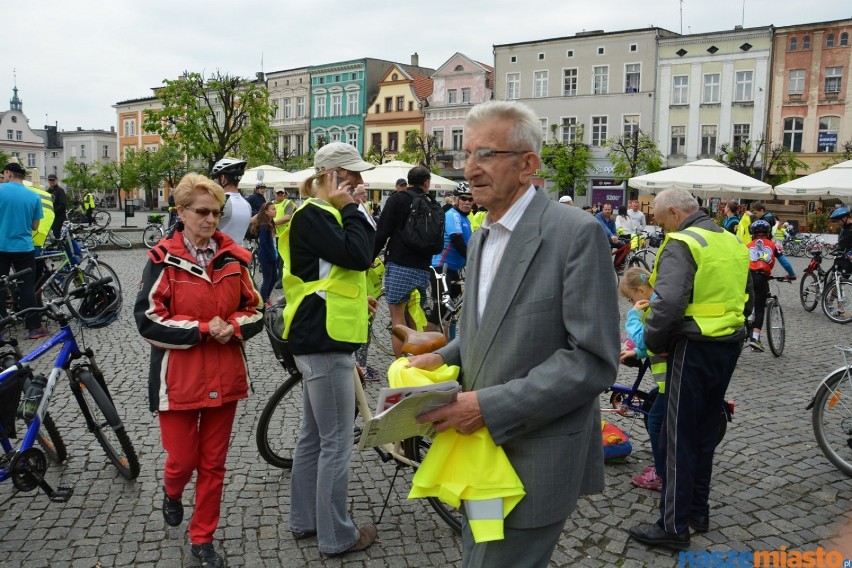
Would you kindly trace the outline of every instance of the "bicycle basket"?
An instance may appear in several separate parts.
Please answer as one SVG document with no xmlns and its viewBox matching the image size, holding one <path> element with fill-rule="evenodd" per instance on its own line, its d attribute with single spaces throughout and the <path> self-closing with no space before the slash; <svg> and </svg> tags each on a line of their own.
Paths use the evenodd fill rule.
<svg viewBox="0 0 852 568">
<path fill-rule="evenodd" d="M 163 223 L 164 215 L 160 214 L 149 214 L 147 217 L 147 222 L 150 223 L 157 223 L 161 224 Z"/>
<path fill-rule="evenodd" d="M 266 310 L 264 317 L 264 327 L 268 336 L 274 353 L 277 359 L 288 373 L 292 375 L 298 373 L 294 358 L 289 349 L 288 343 L 283 337 L 284 328 L 283 315 L 283 309 L 287 302 L 282 298 Z"/>
<path fill-rule="evenodd" d="M 98 328 L 107 326 L 118 318 L 122 303 L 121 293 L 111 284 L 105 284 L 94 289 L 84 297 L 77 310 L 81 325 L 91 328 Z"/>
</svg>

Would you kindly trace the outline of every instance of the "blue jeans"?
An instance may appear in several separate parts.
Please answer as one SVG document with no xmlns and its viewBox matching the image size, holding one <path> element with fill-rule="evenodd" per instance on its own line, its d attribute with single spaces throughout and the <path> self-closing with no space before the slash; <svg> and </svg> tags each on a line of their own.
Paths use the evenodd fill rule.
<svg viewBox="0 0 852 568">
<path fill-rule="evenodd" d="M 303 417 L 292 469 L 290 525 L 293 531 L 317 531 L 319 551 L 325 554 L 333 554 L 345 551 L 358 541 L 360 535 L 348 513 L 348 487 L 350 463 L 354 439 L 354 424 L 355 400 L 353 370 L 354 366 L 351 354 L 342 352 L 295 355 L 295 362 L 303 377 Z"/>
<path fill-rule="evenodd" d="M 659 477 L 664 478 L 664 457 L 662 454 L 660 444 L 660 435 L 666 412 L 666 395 L 658 393 L 649 411 L 647 419 L 647 428 L 656 472 Z"/>
<path fill-rule="evenodd" d="M 280 281 L 277 277 L 277 262 L 274 258 L 268 261 L 261 260 L 259 263 L 262 276 L 263 279 L 260 291 L 261 296 L 264 302 L 268 301 L 270 297 L 276 281 Z"/>
</svg>

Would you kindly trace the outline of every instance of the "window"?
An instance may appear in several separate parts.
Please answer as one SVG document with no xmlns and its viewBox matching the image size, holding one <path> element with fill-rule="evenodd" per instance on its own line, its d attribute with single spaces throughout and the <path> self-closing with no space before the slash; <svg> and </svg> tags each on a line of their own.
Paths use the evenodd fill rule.
<svg viewBox="0 0 852 568">
<path fill-rule="evenodd" d="M 405 109 L 405 101 L 404 96 L 400 96 L 396 97 L 396 110 L 399 111 L 404 111 Z"/>
<path fill-rule="evenodd" d="M 349 131 L 347 134 L 347 143 L 352 146 L 357 148 L 358 144 L 358 132 L 356 131 Z"/>
<path fill-rule="evenodd" d="M 453 128 L 451 132 L 452 138 L 452 150 L 457 151 L 462 150 L 463 140 L 463 129 L 459 128 Z"/>
<path fill-rule="evenodd" d="M 332 142 L 340 142 L 341 140 L 341 135 L 340 131 L 335 130 L 330 133 L 330 137 Z"/>
<path fill-rule="evenodd" d="M 837 152 L 837 142 L 840 123 L 840 117 L 836 116 L 827 116 L 819 118 L 818 144 L 817 147 L 817 152 Z"/>
<path fill-rule="evenodd" d="M 409 101 L 408 104 L 408 112 L 413 111 L 413 101 Z"/>
<path fill-rule="evenodd" d="M 28 153 L 27 156 L 27 167 L 31 168 L 36 167 L 36 154 L 34 153 Z"/>
<path fill-rule="evenodd" d="M 842 73 L 842 67 L 826 67 L 825 84 L 825 93 L 838 93 L 841 91 Z"/>
<path fill-rule="evenodd" d="M 797 38 L 794 37 L 790 39 L 789 46 L 789 50 L 794 52 L 797 48 L 798 42 L 797 43 Z"/>
<path fill-rule="evenodd" d="M 598 47 L 597 50 L 597 55 L 604 55 L 605 53 L 605 48 L 603 47 Z"/>
<path fill-rule="evenodd" d="M 301 118 L 305 116 L 305 97 L 296 97 L 296 110 L 297 114 L 296 116 Z"/>
<path fill-rule="evenodd" d="M 547 96 L 548 92 L 548 71 L 536 71 L 534 74 L 534 83 L 533 98 L 542 98 Z"/>
<path fill-rule="evenodd" d="M 689 103 L 689 76 L 685 75 L 673 76 L 673 87 L 672 104 L 677 105 L 684 105 Z"/>
<path fill-rule="evenodd" d="M 740 71 L 736 72 L 735 83 L 735 93 L 734 100 L 740 102 L 753 100 L 753 70 L 748 70 L 746 71 Z"/>
<path fill-rule="evenodd" d="M 802 49 L 809 49 L 811 48 L 810 41 L 810 36 L 804 36 L 802 40 Z"/>
<path fill-rule="evenodd" d="M 508 73 L 506 76 L 506 100 L 519 99 L 520 83 L 520 73 Z"/>
<path fill-rule="evenodd" d="M 439 148 L 444 148 L 444 130 L 436 128 L 432 132 L 432 137 L 433 135 L 435 145 Z"/>
<path fill-rule="evenodd" d="M 630 44 L 629 47 L 629 52 L 637 52 L 638 50 L 638 45 L 636 44 Z"/>
<path fill-rule="evenodd" d="M 788 94 L 793 95 L 800 95 L 804 93 L 805 81 L 805 69 L 795 69 L 790 71 L 788 82 Z"/>
<path fill-rule="evenodd" d="M 359 92 L 349 92 L 347 95 L 347 115 L 355 115 L 359 114 Z"/>
<path fill-rule="evenodd" d="M 750 137 L 750 124 L 745 123 L 741 124 L 733 124 L 733 147 L 737 148 L 745 146 L 748 142 Z"/>
<path fill-rule="evenodd" d="M 371 133 L 371 150 L 376 153 L 381 153 L 381 133 Z"/>
<path fill-rule="evenodd" d="M 594 66 L 593 85 L 593 94 L 608 94 L 608 66 Z"/>
<path fill-rule="evenodd" d="M 342 93 L 335 93 L 331 95 L 331 116 L 338 116 L 342 115 Z"/>
<path fill-rule="evenodd" d="M 717 129 L 717 125 L 702 125 L 701 130 L 701 150 L 700 154 L 703 156 L 712 156 L 716 154 Z"/>
<path fill-rule="evenodd" d="M 295 137 L 294 151 L 295 155 L 302 155 L 304 148 L 304 134 L 296 134 Z"/>
<path fill-rule="evenodd" d="M 634 134 L 638 135 L 640 129 L 639 126 L 640 119 L 640 115 L 624 115 L 623 120 L 623 133 L 625 137 L 630 137 L 634 136 Z"/>
<path fill-rule="evenodd" d="M 471 89 L 469 88 L 462 88 L 461 91 L 461 102 L 469 104 L 471 101 Z"/>
<path fill-rule="evenodd" d="M 848 46 L 849 36 L 847 32 L 843 32 L 840 36 L 840 41 L 839 45 L 842 46 Z"/>
<path fill-rule="evenodd" d="M 464 71 L 464 67 L 463 66 L 459 64 L 454 69 L 455 72 L 462 72 Z"/>
<path fill-rule="evenodd" d="M 603 146 L 607 138 L 607 130 L 608 116 L 593 116 L 592 120 L 591 146 Z"/>
<path fill-rule="evenodd" d="M 457 104 L 458 100 L 458 91 L 454 89 L 451 89 L 447 91 L 447 100 L 448 104 Z"/>
<path fill-rule="evenodd" d="M 72 145 L 71 148 L 71 157 L 72 157 L 76 158 L 78 155 L 77 145 Z"/>
<path fill-rule="evenodd" d="M 283 102 L 283 119 L 287 119 L 291 118 L 292 114 L 292 98 L 285 98 Z"/>
<path fill-rule="evenodd" d="M 135 136 L 136 132 L 135 131 L 135 126 L 136 122 L 132 119 L 124 120 L 124 136 Z"/>
<path fill-rule="evenodd" d="M 640 74 L 641 65 L 638 63 L 626 65 L 625 82 L 625 92 L 630 93 L 636 93 L 640 91 L 640 80 L 641 72 Z"/>
<path fill-rule="evenodd" d="M 720 74 L 716 73 L 714 74 L 708 74 L 704 75 L 704 84 L 703 103 L 709 104 L 720 103 Z"/>
<path fill-rule="evenodd" d="M 81 158 L 85 158 L 86 156 L 86 148 L 85 144 L 81 144 L 80 149 L 80 156 Z"/>
<path fill-rule="evenodd" d="M 385 99 L 384 112 L 392 112 L 393 110 L 393 98 L 391 97 L 386 97 Z"/>
<path fill-rule="evenodd" d="M 517 62 L 517 56 L 511 56 L 510 58 L 510 62 L 513 63 Z"/>
<path fill-rule="evenodd" d="M 538 60 L 545 60 L 545 53 L 538 53 Z"/>
<path fill-rule="evenodd" d="M 803 117 L 792 117 L 784 119 L 784 124 L 783 139 L 782 143 L 784 147 L 794 152 L 801 152 L 802 148 L 803 128 Z"/>
<path fill-rule="evenodd" d="M 826 37 L 826 48 L 830 48 L 835 46 L 835 35 L 833 34 L 828 34 Z"/>
<path fill-rule="evenodd" d="M 573 58 L 574 56 L 574 50 L 570 49 L 572 50 L 566 50 L 566 57 L 569 58 Z"/>
<path fill-rule="evenodd" d="M 21 130 L 17 130 L 16 133 L 16 141 L 22 141 L 23 138 Z"/>
<path fill-rule="evenodd" d="M 541 130 L 542 140 L 547 140 L 547 133 L 548 135 L 547 128 L 547 118 L 539 118 L 540 126 Z"/>
<path fill-rule="evenodd" d="M 578 70 L 575 68 L 571 69 L 563 69 L 563 96 L 577 96 L 577 88 Z"/>
<path fill-rule="evenodd" d="M 326 117 L 326 95 L 317 95 L 315 98 L 315 113 L 314 113 L 317 118 L 322 118 Z"/>
<path fill-rule="evenodd" d="M 52 153 L 51 151 L 51 158 L 57 158 L 59 157 L 59 153 L 57 151 L 53 151 Z"/>
<path fill-rule="evenodd" d="M 562 142 L 566 144 L 572 143 L 576 141 L 577 125 L 576 117 L 563 117 L 561 125 L 561 134 Z"/>
</svg>

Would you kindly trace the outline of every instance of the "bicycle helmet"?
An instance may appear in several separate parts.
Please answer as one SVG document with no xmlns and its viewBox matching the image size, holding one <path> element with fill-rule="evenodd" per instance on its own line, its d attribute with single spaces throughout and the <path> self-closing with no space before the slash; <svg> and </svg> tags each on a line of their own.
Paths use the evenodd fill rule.
<svg viewBox="0 0 852 568">
<path fill-rule="evenodd" d="M 260 188 L 266 189 L 267 187 L 264 182 L 260 182 L 255 185 L 255 190 L 262 189 Z"/>
<path fill-rule="evenodd" d="M 767 234 L 767 235 L 771 233 L 771 229 L 770 225 L 767 221 L 763 220 L 758 220 L 749 225 L 749 230 L 752 235 L 759 233 L 763 233 Z"/>
<path fill-rule="evenodd" d="M 469 195 L 471 194 L 468 182 L 461 181 L 463 182 L 458 182 L 457 187 L 453 192 L 454 196 Z"/>
<path fill-rule="evenodd" d="M 111 284 L 105 284 L 94 289 L 84 297 L 77 308 L 80 324 L 85 327 L 94 328 L 104 327 L 118 319 L 122 303 L 121 293 Z"/>
<path fill-rule="evenodd" d="M 836 209 L 831 213 L 829 217 L 831 221 L 840 221 L 844 217 L 850 216 L 850 211 L 849 207 L 841 207 Z"/>
<path fill-rule="evenodd" d="M 211 177 L 215 179 L 224 174 L 235 181 L 239 181 L 243 176 L 247 163 L 245 160 L 240 160 L 233 158 L 226 157 L 221 159 L 215 164 L 211 170 Z"/>
</svg>

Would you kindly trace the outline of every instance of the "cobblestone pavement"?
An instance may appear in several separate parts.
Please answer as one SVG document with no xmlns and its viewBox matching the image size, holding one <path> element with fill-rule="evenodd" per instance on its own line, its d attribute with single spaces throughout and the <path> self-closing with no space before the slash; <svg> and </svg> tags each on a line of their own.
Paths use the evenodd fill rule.
<svg viewBox="0 0 852 568">
<path fill-rule="evenodd" d="M 105 251 L 100 255 L 120 273 L 126 297 L 120 320 L 108 328 L 86 331 L 85 342 L 94 348 L 141 461 L 143 471 L 135 482 L 121 479 L 89 432 L 65 384 L 59 384 L 50 409 L 67 443 L 70 457 L 66 464 L 49 466 L 47 476 L 52 485 L 73 485 L 76 493 L 67 504 L 53 504 L 41 493 L 19 494 L 9 482 L 0 485 L 0 566 L 136 567 L 198 565 L 188 553 L 186 526 L 166 528 L 160 512 L 163 457 L 156 420 L 147 412 L 146 387 L 148 348 L 136 334 L 131 308 L 144 259 L 143 250 L 127 251 Z M 784 545 L 796 550 L 838 546 L 834 536 L 850 509 L 850 480 L 827 462 L 814 441 L 807 405 L 821 378 L 842 363 L 834 344 L 852 342 L 852 326 L 833 325 L 820 312 L 806 313 L 798 303 L 798 285 L 780 285 L 788 332 L 786 351 L 781 358 L 748 352 L 742 356 L 727 396 L 736 402 L 736 414 L 718 450 L 711 494 L 711 532 L 693 537 L 692 550 L 774 550 Z M 273 468 L 258 458 L 253 431 L 263 405 L 284 376 L 264 336 L 258 336 L 247 344 L 255 393 L 240 405 L 227 467 L 228 473 L 216 546 L 223 550 L 229 566 L 367 566 L 374 567 L 459 566 L 461 541 L 420 501 L 406 501 L 411 472 L 403 472 L 391 492 L 388 509 L 379 525 L 380 542 L 366 551 L 321 563 L 314 538 L 296 543 L 289 534 L 289 472 Z M 567 524 L 552 561 L 552 566 L 677 566 L 676 554 L 650 549 L 627 538 L 627 528 L 638 522 L 655 520 L 658 494 L 633 488 L 628 480 L 652 460 L 642 422 L 616 416 L 613 420 L 631 433 L 635 451 L 625 464 L 608 466 L 606 492 L 583 499 Z M 354 453 L 349 501 L 356 524 L 376 521 L 395 468 L 379 461 L 374 452 Z M 390 360 L 374 349 L 371 364 L 384 369 Z M 619 381 L 632 382 L 634 370 L 624 368 Z M 191 505 L 194 495 L 191 484 L 183 501 Z M 805 260 L 791 259 L 800 272 Z M 374 396 L 379 387 L 371 382 L 367 388 Z"/>
</svg>

